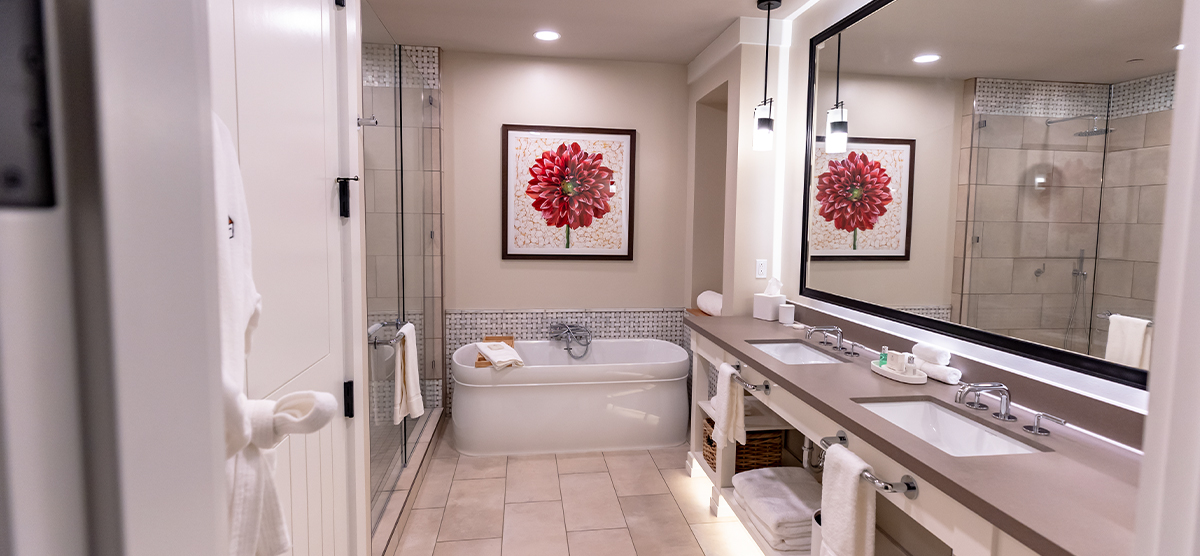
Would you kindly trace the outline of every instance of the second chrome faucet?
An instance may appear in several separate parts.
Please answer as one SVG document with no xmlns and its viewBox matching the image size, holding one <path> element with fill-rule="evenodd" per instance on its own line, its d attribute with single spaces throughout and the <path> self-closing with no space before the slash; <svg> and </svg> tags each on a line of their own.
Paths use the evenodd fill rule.
<svg viewBox="0 0 1200 556">
<path fill-rule="evenodd" d="M 967 403 L 968 407 L 987 409 L 986 405 L 978 404 L 978 395 L 985 393 L 994 393 L 1000 398 L 999 410 L 992 414 L 993 418 L 1003 421 L 1012 422 L 1018 419 L 1010 413 L 1010 392 L 1004 384 L 996 382 L 987 382 L 985 383 L 963 383 L 955 394 L 955 403 L 964 403 L 967 395 L 973 394 L 977 396 L 975 405 Z"/>
</svg>

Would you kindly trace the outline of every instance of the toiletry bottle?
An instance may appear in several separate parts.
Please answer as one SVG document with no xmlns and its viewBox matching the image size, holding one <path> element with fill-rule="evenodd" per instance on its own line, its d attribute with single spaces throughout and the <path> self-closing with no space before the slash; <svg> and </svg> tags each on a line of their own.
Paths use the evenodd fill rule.
<svg viewBox="0 0 1200 556">
<path fill-rule="evenodd" d="M 904 374 L 909 375 L 915 375 L 917 370 L 916 363 L 916 357 L 912 354 L 906 354 L 906 363 L 904 367 Z"/>
<path fill-rule="evenodd" d="M 886 367 L 887 363 L 887 358 L 888 348 L 887 346 L 883 346 L 880 352 L 878 366 L 882 368 Z"/>
</svg>

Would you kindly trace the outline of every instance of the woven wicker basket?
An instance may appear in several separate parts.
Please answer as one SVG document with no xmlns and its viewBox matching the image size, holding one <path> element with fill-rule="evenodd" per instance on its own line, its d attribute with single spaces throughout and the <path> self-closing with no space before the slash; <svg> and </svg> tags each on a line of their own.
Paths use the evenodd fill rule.
<svg viewBox="0 0 1200 556">
<path fill-rule="evenodd" d="M 782 465 L 782 454 L 784 435 L 784 430 L 770 430 L 766 431 L 748 431 L 745 445 L 735 444 L 735 474 L 750 470 L 769 467 L 777 467 Z M 712 438 L 714 423 L 712 419 L 706 418 L 705 422 L 703 454 L 706 461 L 712 470 L 716 470 L 716 445 Z"/>
</svg>

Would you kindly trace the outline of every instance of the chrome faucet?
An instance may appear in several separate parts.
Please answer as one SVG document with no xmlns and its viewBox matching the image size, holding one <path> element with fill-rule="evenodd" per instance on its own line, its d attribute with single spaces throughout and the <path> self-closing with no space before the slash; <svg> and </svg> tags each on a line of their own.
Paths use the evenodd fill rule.
<svg viewBox="0 0 1200 556">
<path fill-rule="evenodd" d="M 827 341 L 829 333 L 835 333 L 837 341 L 836 347 L 832 348 L 838 351 L 843 351 L 843 330 L 836 326 L 819 326 L 810 328 L 806 333 L 806 339 L 811 339 L 813 334 L 819 332 L 823 334 L 823 340 L 819 343 L 822 345 L 834 345 Z"/>
<path fill-rule="evenodd" d="M 999 411 L 992 414 L 993 417 L 1002 421 L 1012 422 L 1018 419 L 1010 414 L 1010 393 L 1008 389 L 1004 384 L 996 382 L 987 382 L 985 383 L 963 383 L 960 387 L 955 396 L 955 403 L 964 403 L 965 398 L 969 394 L 995 393 L 1000 399 Z"/>
<path fill-rule="evenodd" d="M 567 345 L 564 348 L 573 359 L 580 359 L 586 356 L 590 350 L 590 344 L 592 340 L 592 332 L 584 325 L 578 325 L 562 323 L 552 323 L 549 329 L 549 339 L 552 341 L 562 341 Z M 572 346 L 572 342 L 585 348 L 583 354 L 577 356 L 574 352 Z"/>
</svg>

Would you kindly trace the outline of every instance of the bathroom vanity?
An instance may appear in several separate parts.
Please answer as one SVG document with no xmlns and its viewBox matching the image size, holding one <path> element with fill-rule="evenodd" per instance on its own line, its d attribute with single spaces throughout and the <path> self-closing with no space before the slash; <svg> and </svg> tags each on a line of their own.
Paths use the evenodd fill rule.
<svg viewBox="0 0 1200 556">
<path fill-rule="evenodd" d="M 953 402 L 957 387 L 931 381 L 921 385 L 902 384 L 877 375 L 868 368 L 870 357 L 850 358 L 804 339 L 802 332 L 780 324 L 743 317 L 686 316 L 685 325 L 692 330 L 693 385 L 708 383 L 707 363 L 740 363 L 742 378 L 758 387 L 750 393 L 777 417 L 815 443 L 844 430 L 847 447 L 873 467 L 874 474 L 885 481 L 898 482 L 907 474 L 918 485 L 915 498 L 901 493 L 881 494 L 882 498 L 941 540 L 960 556 L 1070 555 L 1075 556 L 1127 555 L 1132 549 L 1137 480 L 1141 456 L 1136 452 L 1072 428 L 1050 425 L 1050 436 L 1034 436 L 1021 429 L 1032 422 L 1034 415 L 1018 407 L 1013 409 L 1017 422 L 1002 422 L 991 417 L 992 411 L 974 411 Z M 714 481 L 714 509 L 730 492 L 732 446 L 720 448 L 717 470 L 710 469 L 702 456 L 695 427 L 704 417 L 693 415 L 691 469 L 704 469 Z M 802 355 L 816 351 L 828 357 L 801 357 L 798 363 L 785 363 L 777 357 L 792 361 L 791 349 Z M 703 387 L 693 387 L 695 404 L 708 396 Z M 778 350 L 779 343 L 796 344 L 788 350 Z"/>
</svg>

